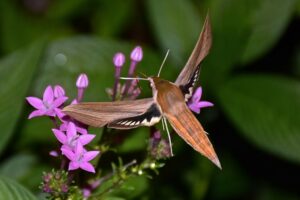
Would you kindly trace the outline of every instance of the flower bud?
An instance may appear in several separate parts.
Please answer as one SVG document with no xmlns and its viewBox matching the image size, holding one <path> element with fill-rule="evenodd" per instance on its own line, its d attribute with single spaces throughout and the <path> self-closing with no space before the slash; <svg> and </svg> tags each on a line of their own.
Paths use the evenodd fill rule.
<svg viewBox="0 0 300 200">
<path fill-rule="evenodd" d="M 86 74 L 82 73 L 82 75 L 81 73 L 77 79 L 76 83 L 76 87 L 78 88 L 82 88 L 84 89 L 88 87 L 89 82 L 88 78 Z"/>
<path fill-rule="evenodd" d="M 132 61 L 139 62 L 142 60 L 143 56 L 143 52 L 141 47 L 140 46 L 136 46 L 132 51 L 130 57 Z"/>
<path fill-rule="evenodd" d="M 120 68 L 124 65 L 125 61 L 125 57 L 124 54 L 119 52 L 120 53 L 116 53 L 113 58 L 113 64 L 114 64 L 116 68 Z"/>
</svg>

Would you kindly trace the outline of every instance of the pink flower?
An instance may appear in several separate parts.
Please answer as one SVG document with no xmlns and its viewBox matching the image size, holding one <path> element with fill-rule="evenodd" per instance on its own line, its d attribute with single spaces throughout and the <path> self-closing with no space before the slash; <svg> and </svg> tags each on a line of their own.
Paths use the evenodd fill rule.
<svg viewBox="0 0 300 200">
<path fill-rule="evenodd" d="M 57 129 L 52 129 L 53 132 L 55 136 L 63 145 L 61 148 L 61 150 L 66 149 L 73 150 L 76 146 L 79 141 L 82 145 L 85 145 L 91 142 L 95 136 L 95 135 L 88 134 L 82 135 L 78 135 L 77 133 L 75 124 L 73 122 L 69 122 L 67 129 L 66 134 L 65 134 L 61 131 Z"/>
<path fill-rule="evenodd" d="M 79 142 L 78 142 L 75 148 L 75 150 L 74 152 L 69 149 L 63 149 L 63 153 L 70 161 L 68 170 L 75 170 L 79 168 L 89 172 L 95 173 L 95 170 L 92 164 L 88 162 L 90 161 L 96 157 L 100 152 L 98 151 L 86 151 L 83 147 L 83 145 Z"/>
<path fill-rule="evenodd" d="M 48 85 L 44 92 L 43 96 L 43 100 L 40 99 L 36 97 L 28 97 L 26 98 L 29 104 L 33 106 L 33 107 L 37 109 L 30 114 L 28 118 L 30 119 L 34 117 L 41 116 L 49 116 L 54 117 L 56 116 L 56 112 L 55 109 L 60 107 L 68 98 L 64 96 L 61 96 L 57 98 L 54 97 L 54 93 L 52 87 Z"/>
<path fill-rule="evenodd" d="M 194 94 L 193 95 L 191 99 L 188 103 L 188 107 L 194 112 L 199 114 L 200 113 L 200 109 L 205 107 L 209 107 L 213 106 L 213 103 L 206 101 L 201 101 L 202 91 L 202 87 L 198 87 Z"/>
</svg>

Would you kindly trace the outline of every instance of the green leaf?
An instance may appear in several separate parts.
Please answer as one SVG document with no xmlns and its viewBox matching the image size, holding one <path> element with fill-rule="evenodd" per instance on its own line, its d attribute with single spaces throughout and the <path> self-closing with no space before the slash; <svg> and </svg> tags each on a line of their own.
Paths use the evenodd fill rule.
<svg viewBox="0 0 300 200">
<path fill-rule="evenodd" d="M 114 2 L 114 6 L 111 5 L 111 1 L 109 0 L 102 0 L 92 21 L 95 32 L 100 36 L 112 37 L 116 35 L 122 31 L 125 26 L 125 29 L 127 24 L 132 22 L 128 21 L 132 19 L 132 15 L 136 12 L 132 11 L 135 9 L 135 1 L 131 0 L 123 1 L 125 0 L 115 0 Z"/>
<path fill-rule="evenodd" d="M 149 128 L 139 128 L 137 129 L 128 135 L 122 144 L 118 147 L 118 151 L 125 153 L 141 150 L 145 150 L 147 147 L 147 140 L 149 137 Z M 126 133 L 119 133 L 122 134 L 128 134 Z"/>
<path fill-rule="evenodd" d="M 300 133 L 300 114 L 300 82 L 281 77 L 262 75 L 249 75 L 233 78 L 220 89 L 219 92 L 220 103 L 229 118 L 245 137 L 258 146 L 274 154 L 296 162 L 300 162 Z"/>
<path fill-rule="evenodd" d="M 21 185 L 11 179 L 1 176 L 0 177 L 0 189 L 1 199 L 10 200 L 36 200 L 36 197 L 29 191 Z"/>
<path fill-rule="evenodd" d="M 0 28 L 1 38 L 0 36 L 1 44 L 1 48 L 6 52 L 11 52 L 24 46 L 24 45 L 28 45 L 33 42 L 38 38 L 44 37 L 48 32 L 51 26 L 49 23 L 46 23 L 39 18 L 35 18 L 31 16 L 19 7 L 15 5 L 15 2 L 8 0 L 2 0 L 0 3 Z"/>
<path fill-rule="evenodd" d="M 124 182 L 120 188 L 117 188 L 110 194 L 107 196 L 114 196 L 125 197 L 125 199 L 133 199 L 138 197 L 144 192 L 145 192 L 148 186 L 148 180 L 146 176 L 132 176 L 125 180 Z"/>
<path fill-rule="evenodd" d="M 288 0 L 284 1 L 280 0 L 262 0 L 255 11 L 251 17 L 251 34 L 246 45 L 244 52 L 241 58 L 242 63 L 246 63 L 252 61 L 256 59 L 271 49 L 278 40 L 287 26 L 295 10 L 296 0 Z"/>
<path fill-rule="evenodd" d="M 239 61 L 245 47 L 245 43 L 248 39 L 250 28 L 249 18 L 255 9 L 258 0 L 249 1 L 247 0 L 216 0 L 212 1 L 208 1 L 208 7 L 210 12 L 213 40 L 213 44 L 209 56 L 204 61 L 201 73 L 201 82 L 205 83 L 210 87 L 220 86 L 229 74 L 233 67 L 235 67 Z"/>
<path fill-rule="evenodd" d="M 76 16 L 83 8 L 87 8 L 85 6 L 90 3 L 83 0 L 63 0 L 59 1 L 53 1 L 47 12 L 47 17 L 53 19 L 63 19 L 67 18 L 71 16 Z"/>
<path fill-rule="evenodd" d="M 32 155 L 26 154 L 18 154 L 20 155 L 16 155 L 5 161 L 3 163 L 0 167 L 0 174 L 11 178 L 19 181 L 27 174 L 28 174 L 30 170 L 36 162 L 36 158 Z"/>
<path fill-rule="evenodd" d="M 42 173 L 44 171 L 50 170 L 48 166 L 45 166 L 45 164 L 40 163 L 39 164 L 37 159 L 34 155 L 21 153 L 22 154 L 17 154 L 6 160 L 1 164 L 0 169 L 0 175 L 2 175 L 8 177 L 17 181 L 33 191 L 37 191 L 39 190 L 38 186 L 40 185 Z"/>
<path fill-rule="evenodd" d="M 250 193 L 253 183 L 252 177 L 247 174 L 245 170 L 239 164 L 236 160 L 227 153 L 224 154 L 224 150 L 221 156 L 223 170 L 221 171 L 219 170 L 214 174 L 212 182 L 210 186 L 210 199 L 238 199 L 244 195 Z M 230 180 L 231 184 L 228 184 L 228 180 Z"/>
<path fill-rule="evenodd" d="M 39 148 L 52 145 L 57 143 L 57 140 L 51 130 L 53 127 L 53 122 L 47 117 L 43 117 L 39 118 L 35 118 L 28 120 L 26 118 L 26 120 L 20 131 L 18 131 L 17 139 L 16 144 L 16 149 L 20 151 L 29 147 L 29 146 L 32 147 Z"/>
<path fill-rule="evenodd" d="M 194 158 L 193 160 L 195 161 L 187 171 L 181 175 L 185 176 L 184 177 L 186 184 L 184 185 L 187 185 L 189 189 L 189 195 L 191 195 L 191 199 L 204 199 L 209 188 L 211 180 L 214 170 L 214 166 L 212 166 L 210 162 L 197 154 L 194 154 Z"/>
<path fill-rule="evenodd" d="M 170 49 L 170 56 L 173 60 L 177 67 L 181 67 L 187 59 L 188 55 L 184 59 L 183 57 L 187 52 L 192 50 L 194 44 L 197 39 L 197 37 L 201 30 L 201 26 L 202 22 L 197 12 L 189 0 L 166 0 L 162 1 L 158 0 L 148 0 L 146 5 L 148 10 L 150 22 L 153 27 L 155 35 L 163 51 L 166 51 L 166 49 Z"/>
<path fill-rule="evenodd" d="M 39 59 L 43 50 L 44 42 L 38 42 L 26 49 L 17 52 L 7 57 L 0 61 L 0 97 L 1 95 L 0 104 L 0 124 L 1 128 L 0 143 L 0 152 L 2 151 L 9 140 L 12 134 L 15 127 L 16 123 L 20 116 L 22 107 L 25 101 L 25 95 L 26 95 L 32 79 L 35 72 L 37 68 Z"/>
</svg>

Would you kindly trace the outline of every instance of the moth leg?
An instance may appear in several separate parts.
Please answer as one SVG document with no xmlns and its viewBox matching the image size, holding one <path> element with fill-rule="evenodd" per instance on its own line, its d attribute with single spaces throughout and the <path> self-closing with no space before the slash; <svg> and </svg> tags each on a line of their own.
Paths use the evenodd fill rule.
<svg viewBox="0 0 300 200">
<path fill-rule="evenodd" d="M 171 138 L 168 127 L 166 118 L 164 116 L 163 118 L 163 122 L 165 125 L 166 130 L 168 135 L 169 145 L 172 158 L 174 156 L 172 148 L 172 143 Z"/>
</svg>

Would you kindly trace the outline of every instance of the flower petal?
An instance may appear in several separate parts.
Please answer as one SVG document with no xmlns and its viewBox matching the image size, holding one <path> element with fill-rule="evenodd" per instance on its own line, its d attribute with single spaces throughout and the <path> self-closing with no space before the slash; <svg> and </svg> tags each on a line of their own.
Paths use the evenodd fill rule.
<svg viewBox="0 0 300 200">
<path fill-rule="evenodd" d="M 77 133 L 75 124 L 73 122 L 69 122 L 68 124 L 67 131 L 67 138 L 69 138 L 69 139 L 74 137 Z"/>
<path fill-rule="evenodd" d="M 52 109 L 47 110 L 45 111 L 45 115 L 53 117 L 57 116 L 56 115 L 55 111 Z"/>
<path fill-rule="evenodd" d="M 66 131 L 67 129 L 67 125 L 68 124 L 64 123 L 60 125 L 59 129 L 62 131 Z"/>
<path fill-rule="evenodd" d="M 36 110 L 32 112 L 31 113 L 28 118 L 28 119 L 32 119 L 31 118 L 45 115 L 45 111 L 40 110 Z"/>
<path fill-rule="evenodd" d="M 95 158 L 100 152 L 101 151 L 89 151 L 85 153 L 84 154 L 82 160 L 83 162 L 87 162 Z"/>
<path fill-rule="evenodd" d="M 88 134 L 88 132 L 86 128 L 81 127 L 78 125 L 76 125 L 76 128 L 77 132 L 78 132 L 84 135 L 87 134 Z"/>
<path fill-rule="evenodd" d="M 59 85 L 55 85 L 54 90 L 54 97 L 57 98 L 64 96 L 65 96 L 65 91 L 63 87 Z"/>
<path fill-rule="evenodd" d="M 27 97 L 26 99 L 29 104 L 35 108 L 39 110 L 41 110 L 45 108 L 45 107 L 42 100 L 36 97 Z"/>
<path fill-rule="evenodd" d="M 62 105 L 68 98 L 69 97 L 63 97 L 65 96 L 61 97 L 60 97 L 54 100 L 53 105 L 53 107 L 57 108 L 58 107 Z"/>
<path fill-rule="evenodd" d="M 214 104 L 210 102 L 206 101 L 201 101 L 198 103 L 198 107 L 201 108 L 208 107 L 212 107 Z"/>
<path fill-rule="evenodd" d="M 56 129 L 52 129 L 53 132 L 55 136 L 58 140 L 60 142 L 63 144 L 66 144 L 67 142 L 67 138 L 65 134 L 61 131 Z"/>
<path fill-rule="evenodd" d="M 68 170 L 70 171 L 71 170 L 75 170 L 79 168 L 80 167 L 78 163 L 73 161 L 72 160 L 69 164 Z"/>
<path fill-rule="evenodd" d="M 81 162 L 79 167 L 84 170 L 90 172 L 95 173 L 95 170 L 93 165 L 87 162 L 83 162 L 82 164 Z"/>
<path fill-rule="evenodd" d="M 74 151 L 73 153 L 70 149 L 66 148 L 63 146 L 61 149 L 63 155 L 65 155 L 68 159 L 72 161 L 75 160 L 76 160 L 75 157 Z"/>
<path fill-rule="evenodd" d="M 54 95 L 52 87 L 49 85 L 45 90 L 43 96 L 43 101 L 50 103 L 52 103 L 54 99 Z"/>
<path fill-rule="evenodd" d="M 76 158 L 78 158 L 79 159 L 85 151 L 85 148 L 84 150 L 82 143 L 81 145 L 80 141 L 78 141 L 75 148 L 75 154 Z"/>
<path fill-rule="evenodd" d="M 193 103 L 194 102 L 196 102 L 200 101 L 202 94 L 202 87 L 198 87 L 195 92 L 192 98 Z"/>
<path fill-rule="evenodd" d="M 95 135 L 89 134 L 84 134 L 86 135 L 82 135 L 79 137 L 79 141 L 80 141 L 82 145 L 85 145 L 89 143 L 94 139 Z"/>
<path fill-rule="evenodd" d="M 189 104 L 188 106 L 190 109 L 191 110 L 196 113 L 199 114 L 200 112 L 200 108 L 194 104 Z"/>
<path fill-rule="evenodd" d="M 59 119 L 63 121 L 63 119 L 66 115 L 66 114 L 62 112 L 62 110 L 58 108 L 54 108 L 54 111 Z"/>
</svg>

